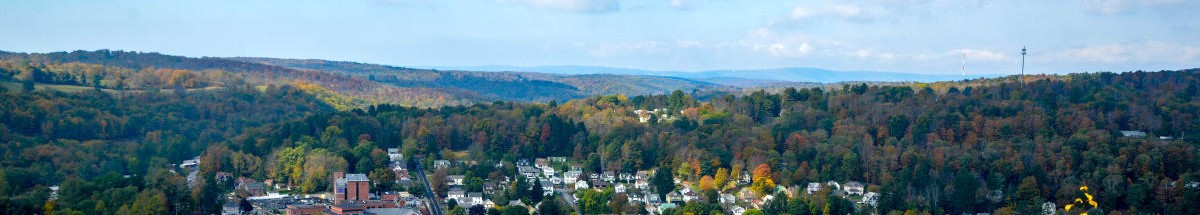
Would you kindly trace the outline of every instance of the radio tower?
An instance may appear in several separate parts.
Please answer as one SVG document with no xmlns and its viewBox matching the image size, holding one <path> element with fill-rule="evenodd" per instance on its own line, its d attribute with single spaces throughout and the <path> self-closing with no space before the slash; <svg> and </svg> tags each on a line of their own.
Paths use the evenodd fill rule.
<svg viewBox="0 0 1200 215">
<path fill-rule="evenodd" d="M 1023 86 L 1024 80 L 1024 73 L 1025 61 L 1025 57 L 1027 53 L 1027 49 L 1023 46 L 1022 50 L 1021 51 L 1022 58 L 1021 65 L 1021 71 L 1020 76 L 1022 84 Z"/>
<path fill-rule="evenodd" d="M 966 51 L 964 51 L 962 56 L 962 79 L 965 80 L 966 80 L 965 75 L 965 71 L 966 55 Z"/>
</svg>

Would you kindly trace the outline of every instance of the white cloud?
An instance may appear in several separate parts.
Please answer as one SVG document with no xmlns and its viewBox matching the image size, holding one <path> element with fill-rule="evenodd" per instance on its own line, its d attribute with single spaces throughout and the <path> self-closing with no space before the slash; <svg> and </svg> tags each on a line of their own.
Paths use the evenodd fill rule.
<svg viewBox="0 0 1200 215">
<path fill-rule="evenodd" d="M 675 9 L 686 9 L 688 5 L 682 0 L 669 0 L 669 6 Z"/>
<path fill-rule="evenodd" d="M 863 15 L 863 10 L 859 7 L 854 5 L 836 4 L 829 5 L 825 5 L 820 7 L 812 7 L 798 6 L 793 8 L 791 14 L 791 19 L 802 19 L 821 16 L 830 16 L 844 18 L 851 18 Z"/>
<path fill-rule="evenodd" d="M 497 0 L 497 2 L 518 4 L 541 10 L 580 13 L 599 13 L 614 12 L 620 10 L 620 2 L 616 0 Z"/>
<path fill-rule="evenodd" d="M 1083 8 L 1086 12 L 1102 14 L 1117 14 L 1135 12 L 1145 8 L 1170 6 L 1179 3 L 1185 3 L 1185 0 L 1116 0 L 1087 0 L 1083 2 Z"/>
<path fill-rule="evenodd" d="M 965 53 L 967 59 L 972 60 L 998 61 L 1006 60 L 1004 53 L 995 52 L 990 50 L 982 49 L 984 50 L 970 49 L 964 49 L 951 50 L 947 55 L 961 55 Z"/>
<path fill-rule="evenodd" d="M 1047 54 L 1047 60 L 1099 63 L 1151 63 L 1156 62 L 1193 64 L 1200 61 L 1200 47 L 1193 46 L 1152 41 L 1136 43 L 1095 45 L 1081 47 L 1069 49 Z"/>
</svg>

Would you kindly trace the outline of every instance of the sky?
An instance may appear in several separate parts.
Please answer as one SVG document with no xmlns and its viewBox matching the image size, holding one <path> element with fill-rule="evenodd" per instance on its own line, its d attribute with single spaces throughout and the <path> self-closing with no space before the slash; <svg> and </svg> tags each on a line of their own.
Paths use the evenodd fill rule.
<svg viewBox="0 0 1200 215">
<path fill-rule="evenodd" d="M 824 0 L 790 1 L 750 0 L 193 0 L 3 0 L 0 7 L 0 50 L 22 52 L 44 52 L 105 49 L 150 52 L 187 56 L 304 58 L 349 61 L 414 67 L 504 65 L 524 66 L 577 65 L 679 71 L 805 67 L 839 70 L 903 72 L 933 74 L 960 74 L 965 56 L 967 74 L 1009 74 L 1019 72 L 1022 46 L 1027 47 L 1026 73 L 1052 73 L 1176 69 L 1200 67 L 1200 12 L 1200 0 Z"/>
</svg>

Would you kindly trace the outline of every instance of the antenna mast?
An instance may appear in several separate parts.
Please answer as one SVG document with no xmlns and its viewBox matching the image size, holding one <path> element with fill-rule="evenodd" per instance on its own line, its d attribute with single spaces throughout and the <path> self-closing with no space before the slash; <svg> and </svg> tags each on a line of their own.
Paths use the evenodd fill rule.
<svg viewBox="0 0 1200 215">
<path fill-rule="evenodd" d="M 966 54 L 967 56 L 965 49 L 962 54 L 962 79 L 965 80 L 966 80 L 965 76 L 965 72 Z"/>
<path fill-rule="evenodd" d="M 1021 52 L 1022 57 L 1021 64 L 1021 71 L 1020 75 L 1022 86 L 1024 82 L 1023 78 L 1024 79 L 1025 58 L 1027 51 L 1026 47 L 1023 46 Z"/>
</svg>

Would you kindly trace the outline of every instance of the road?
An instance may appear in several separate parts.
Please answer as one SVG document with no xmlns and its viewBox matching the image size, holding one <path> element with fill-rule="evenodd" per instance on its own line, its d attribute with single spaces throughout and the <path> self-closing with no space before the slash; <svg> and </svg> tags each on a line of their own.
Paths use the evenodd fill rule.
<svg viewBox="0 0 1200 215">
<path fill-rule="evenodd" d="M 580 210 L 578 208 L 576 204 L 573 196 L 568 192 L 566 192 L 566 189 L 558 189 L 559 195 L 562 199 L 572 210 L 576 212 L 576 214 L 582 214 Z"/>
<path fill-rule="evenodd" d="M 440 202 L 437 201 L 436 193 L 434 193 L 429 183 L 424 170 L 422 169 L 420 161 L 413 158 L 414 163 L 416 163 L 414 166 L 417 174 L 418 174 L 417 178 L 421 179 L 422 183 L 423 183 L 426 190 L 425 195 L 427 203 L 430 207 L 430 211 L 432 215 L 443 215 L 443 214 L 440 208 Z"/>
</svg>

